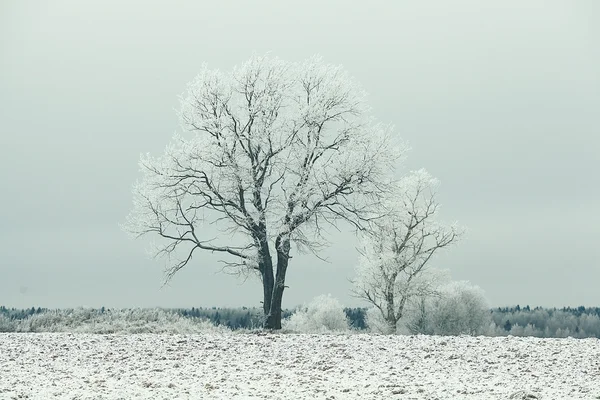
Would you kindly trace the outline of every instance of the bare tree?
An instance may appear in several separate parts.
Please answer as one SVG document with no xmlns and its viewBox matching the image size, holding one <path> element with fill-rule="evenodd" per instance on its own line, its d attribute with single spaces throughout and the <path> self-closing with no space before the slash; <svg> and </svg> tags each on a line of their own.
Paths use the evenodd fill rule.
<svg viewBox="0 0 600 400">
<path fill-rule="evenodd" d="M 325 225 L 336 227 L 342 220 L 358 231 L 380 216 L 379 196 L 390 189 L 391 176 L 404 152 L 402 144 L 395 141 L 390 127 L 376 122 L 370 117 L 363 90 L 341 67 L 324 64 L 318 56 L 298 64 L 285 62 L 276 58 L 256 56 L 227 74 L 204 67 L 182 96 L 180 118 L 185 134 L 176 136 L 161 157 L 141 157 L 142 180 L 134 186 L 134 207 L 124 227 L 137 236 L 151 234 L 161 239 L 155 254 L 167 256 L 166 281 L 191 262 L 193 256 L 200 250 L 222 254 L 225 268 L 236 273 L 255 273 L 262 279 L 265 328 L 281 329 L 281 305 L 293 245 L 297 251 L 317 251 L 325 242 Z M 222 233 L 215 237 L 205 237 L 204 224 L 214 224 Z"/>
<path fill-rule="evenodd" d="M 462 233 L 461 229 L 455 225 L 444 226 L 435 221 L 440 206 L 436 199 L 437 180 L 422 169 L 410 174 L 401 180 L 395 192 L 387 192 L 395 195 L 383 204 L 388 214 L 386 218 L 377 221 L 375 229 L 362 235 L 362 244 L 361 255 L 356 271 L 357 275 L 354 281 L 354 294 L 375 306 L 389 326 L 389 333 L 396 332 L 398 322 L 402 317 L 408 302 L 435 294 L 440 282 L 441 275 L 434 273 L 428 273 L 427 268 L 431 259 L 438 251 L 455 243 Z"/>
</svg>

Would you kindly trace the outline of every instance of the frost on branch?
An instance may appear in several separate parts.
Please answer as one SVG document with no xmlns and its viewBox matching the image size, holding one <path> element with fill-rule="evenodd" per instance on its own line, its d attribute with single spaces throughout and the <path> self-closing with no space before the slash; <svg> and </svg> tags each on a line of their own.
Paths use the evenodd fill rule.
<svg viewBox="0 0 600 400">
<path fill-rule="evenodd" d="M 368 301 L 380 312 L 381 316 L 389 325 L 388 333 L 394 333 L 407 305 L 419 298 L 435 294 L 440 282 L 444 279 L 443 274 L 427 270 L 428 264 L 434 255 L 440 250 L 456 242 L 462 233 L 461 229 L 455 225 L 442 225 L 436 221 L 439 205 L 436 199 L 437 180 L 422 169 L 410 174 L 401 180 L 394 191 L 387 193 L 391 196 L 382 201 L 387 212 L 386 218 L 377 221 L 373 230 L 362 236 L 362 248 L 354 282 L 356 295 Z"/>
<path fill-rule="evenodd" d="M 341 67 L 326 64 L 318 56 L 301 63 L 291 63 L 267 56 L 256 56 L 227 74 L 204 66 L 182 96 L 179 117 L 184 133 L 175 136 L 162 155 L 141 157 L 142 180 L 134 186 L 134 207 L 124 228 L 138 236 L 150 234 L 160 239 L 156 255 L 167 255 L 167 280 L 188 263 L 198 249 L 222 254 L 225 265 L 238 272 L 257 272 L 265 286 L 265 314 L 271 306 L 278 309 L 292 244 L 299 250 L 317 251 L 326 242 L 323 227 L 345 221 L 359 231 L 381 216 L 379 204 L 382 193 L 390 190 L 394 171 L 402 157 L 405 147 L 394 138 L 391 127 L 376 122 L 369 114 L 364 91 Z M 207 237 L 203 229 L 204 224 L 213 224 L 223 233 L 217 237 Z"/>
</svg>

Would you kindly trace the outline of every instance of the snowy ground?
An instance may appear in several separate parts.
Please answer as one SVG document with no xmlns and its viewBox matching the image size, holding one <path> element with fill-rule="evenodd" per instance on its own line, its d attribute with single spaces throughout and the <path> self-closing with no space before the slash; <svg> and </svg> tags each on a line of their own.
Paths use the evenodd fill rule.
<svg viewBox="0 0 600 400">
<path fill-rule="evenodd" d="M 322 335 L 245 334 L 201 335 L 112 335 L 23 333 L 17 334 L 0 334 L 0 399 L 312 399 L 523 399 L 600 399 L 600 339 L 549 339 L 519 338 L 374 336 L 365 334 L 344 336 Z"/>
</svg>

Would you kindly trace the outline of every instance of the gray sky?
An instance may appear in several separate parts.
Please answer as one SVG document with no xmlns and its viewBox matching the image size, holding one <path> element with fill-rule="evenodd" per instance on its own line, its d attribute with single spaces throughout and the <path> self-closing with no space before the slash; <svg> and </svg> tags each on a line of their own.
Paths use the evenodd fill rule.
<svg viewBox="0 0 600 400">
<path fill-rule="evenodd" d="M 546 0 L 483 2 L 477 0 L 445 2 L 385 1 L 301 1 L 290 7 L 279 1 L 85 2 L 77 1 L 42 2 L 2 1 L 0 5 L 0 303 L 10 307 L 137 306 L 258 306 L 262 293 L 257 279 L 244 282 L 220 273 L 213 257 L 195 257 L 194 262 L 161 291 L 163 261 L 147 258 L 142 241 L 132 241 L 118 228 L 131 208 L 131 185 L 138 177 L 139 153 L 160 154 L 179 126 L 174 111 L 185 86 L 207 61 L 211 67 L 228 70 L 254 53 L 270 52 L 289 61 L 300 61 L 318 52 L 329 62 L 342 65 L 364 85 L 378 119 L 396 124 L 397 132 L 414 147 L 406 164 L 407 170 L 424 167 L 443 182 L 440 191 L 444 220 L 457 220 L 470 229 L 462 244 L 435 259 L 435 266 L 450 269 L 454 279 L 466 279 L 484 288 L 492 306 L 518 304 L 553 306 L 600 305 L 600 246 L 596 243 L 600 232 L 600 11 L 599 2 Z M 354 236 L 337 233 L 328 252 L 329 265 L 309 256 L 295 257 L 289 271 L 284 307 L 290 307 L 329 292 L 347 305 L 362 304 L 348 294 L 356 256 Z"/>
</svg>

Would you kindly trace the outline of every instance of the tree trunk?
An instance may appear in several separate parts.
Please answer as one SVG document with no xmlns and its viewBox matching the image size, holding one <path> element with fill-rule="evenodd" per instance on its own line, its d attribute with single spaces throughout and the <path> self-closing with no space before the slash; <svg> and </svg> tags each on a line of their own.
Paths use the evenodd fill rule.
<svg viewBox="0 0 600 400">
<path fill-rule="evenodd" d="M 386 319 L 386 321 L 388 325 L 388 332 L 385 333 L 391 335 L 392 335 L 396 334 L 397 328 L 397 320 L 393 317 L 391 318 Z"/>
<path fill-rule="evenodd" d="M 266 317 L 264 328 L 269 329 L 281 329 L 282 307 L 282 300 L 285 287 L 285 279 L 289 260 L 290 244 L 289 240 L 278 237 L 275 242 L 277 253 L 277 271 L 275 281 L 273 288 L 269 311 Z"/>
<path fill-rule="evenodd" d="M 269 314 L 272 300 L 274 281 L 272 261 L 265 231 L 264 231 L 258 240 L 259 254 L 259 272 L 260 270 L 263 286 L 263 309 L 265 320 Z"/>
<path fill-rule="evenodd" d="M 272 297 L 271 308 L 270 312 L 267 316 L 264 327 L 265 329 L 269 329 L 276 330 L 281 329 L 281 324 L 282 312 L 281 308 L 283 293 L 283 289 L 278 290 L 277 288 L 274 288 L 274 293 Z"/>
<path fill-rule="evenodd" d="M 272 265 L 268 265 L 262 273 L 263 291 L 263 310 L 265 318 L 267 318 L 270 312 L 271 305 L 273 292 L 274 282 Z"/>
<path fill-rule="evenodd" d="M 386 320 L 387 320 L 389 325 L 394 328 L 396 327 L 396 323 L 397 321 L 394 307 L 393 298 L 392 296 L 391 302 L 389 298 L 388 297 L 387 308 L 387 316 Z M 395 330 L 390 333 L 395 333 Z"/>
<path fill-rule="evenodd" d="M 387 283 L 385 298 L 386 298 L 386 307 L 387 315 L 386 320 L 389 325 L 387 334 L 396 334 L 397 324 L 398 318 L 396 318 L 395 305 L 394 289 L 395 279 L 398 274 L 392 274 L 391 279 Z"/>
</svg>

